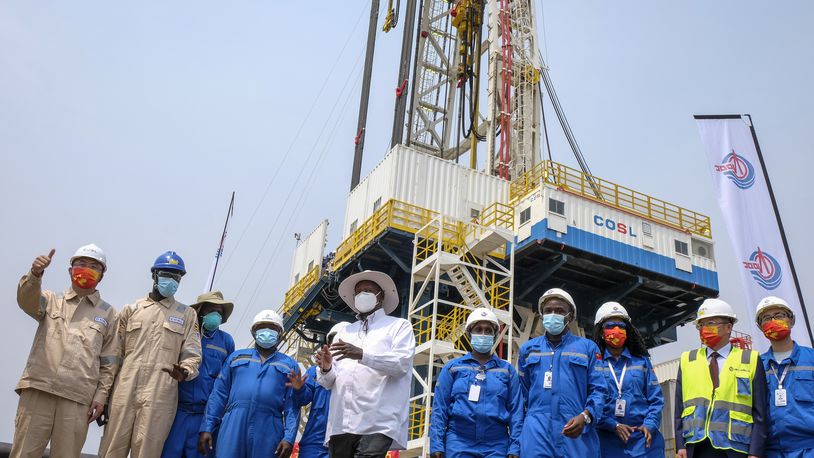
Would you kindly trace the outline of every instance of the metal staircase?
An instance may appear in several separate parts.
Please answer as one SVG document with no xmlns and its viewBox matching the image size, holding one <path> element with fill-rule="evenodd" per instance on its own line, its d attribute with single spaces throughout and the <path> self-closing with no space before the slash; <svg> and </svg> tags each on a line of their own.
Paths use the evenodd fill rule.
<svg viewBox="0 0 814 458">
<path fill-rule="evenodd" d="M 465 331 L 465 322 L 471 311 L 479 307 L 490 307 L 495 311 L 503 325 L 496 345 L 507 359 L 512 360 L 514 327 L 511 322 L 513 307 L 512 296 L 514 255 L 511 210 L 507 207 L 496 204 L 484 211 L 480 223 L 459 221 L 440 215 L 415 233 L 409 306 L 409 316 L 414 328 L 417 344 L 413 367 L 414 391 L 411 400 L 408 449 L 399 455 L 405 457 L 429 456 L 428 428 L 434 382 L 438 371 L 450 360 L 468 352 L 468 341 Z"/>
</svg>

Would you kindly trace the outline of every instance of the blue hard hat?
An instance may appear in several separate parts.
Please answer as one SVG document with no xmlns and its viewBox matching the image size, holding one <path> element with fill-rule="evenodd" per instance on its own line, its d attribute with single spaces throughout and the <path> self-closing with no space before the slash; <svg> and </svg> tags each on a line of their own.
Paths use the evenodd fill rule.
<svg viewBox="0 0 814 458">
<path fill-rule="evenodd" d="M 186 273 L 185 265 L 183 260 L 175 251 L 167 251 L 156 258 L 156 259 L 150 271 L 155 271 L 160 269 L 167 270 L 176 270 L 184 274 Z"/>
</svg>

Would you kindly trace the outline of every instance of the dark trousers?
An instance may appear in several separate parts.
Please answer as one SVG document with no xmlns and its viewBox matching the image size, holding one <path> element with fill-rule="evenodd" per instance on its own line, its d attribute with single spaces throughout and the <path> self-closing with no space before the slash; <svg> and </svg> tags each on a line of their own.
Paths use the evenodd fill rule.
<svg viewBox="0 0 814 458">
<path fill-rule="evenodd" d="M 383 434 L 378 433 L 369 435 L 343 434 L 331 436 L 329 442 L 329 456 L 332 458 L 385 458 L 392 443 L 392 439 Z"/>
<path fill-rule="evenodd" d="M 692 458 L 720 458 L 745 457 L 748 455 L 731 450 L 720 450 L 713 447 L 709 439 L 706 439 L 696 444 L 690 444 L 688 447 L 688 456 Z"/>
</svg>

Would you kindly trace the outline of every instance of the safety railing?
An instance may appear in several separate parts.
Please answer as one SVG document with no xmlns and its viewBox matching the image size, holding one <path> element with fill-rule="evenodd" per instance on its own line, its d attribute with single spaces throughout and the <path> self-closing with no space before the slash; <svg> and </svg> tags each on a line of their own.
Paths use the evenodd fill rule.
<svg viewBox="0 0 814 458">
<path fill-rule="evenodd" d="M 309 289 L 319 280 L 320 270 L 319 266 L 316 266 L 307 272 L 307 274 L 297 282 L 286 292 L 282 309 L 282 313 L 285 315 L 301 300 Z"/>
<path fill-rule="evenodd" d="M 436 340 L 449 341 L 457 340 L 459 336 L 462 325 L 468 316 L 469 310 L 462 307 L 454 307 L 447 315 L 439 315 L 436 319 Z M 418 318 L 414 317 L 413 327 L 417 345 L 420 345 L 430 340 L 432 336 L 432 316 L 426 316 Z"/>
<path fill-rule="evenodd" d="M 334 263 L 334 271 L 340 268 L 369 244 L 388 227 L 414 233 L 424 226 L 430 221 L 437 216 L 436 212 L 430 210 L 393 199 L 391 199 L 376 211 L 360 226 L 347 237 L 337 248 Z"/>
<path fill-rule="evenodd" d="M 408 440 L 418 439 L 424 436 L 425 418 L 425 414 L 427 414 L 429 409 L 425 408 L 426 407 L 418 402 L 412 402 L 410 405 L 410 409 L 408 431 Z"/>
<path fill-rule="evenodd" d="M 584 197 L 655 221 L 683 231 L 687 231 L 706 237 L 711 237 L 710 217 L 603 179 L 586 174 L 581 171 L 546 159 L 510 183 L 509 200 L 512 206 L 543 183 L 547 183 Z"/>
</svg>

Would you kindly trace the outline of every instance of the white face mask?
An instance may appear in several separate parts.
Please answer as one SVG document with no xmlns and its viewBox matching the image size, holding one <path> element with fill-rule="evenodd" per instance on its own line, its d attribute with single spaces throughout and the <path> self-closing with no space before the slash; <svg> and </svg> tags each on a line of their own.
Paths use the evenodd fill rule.
<svg viewBox="0 0 814 458">
<path fill-rule="evenodd" d="M 368 313 L 373 310 L 376 306 L 378 302 L 376 294 L 368 292 L 360 292 L 355 296 L 354 303 L 358 311 L 363 314 Z"/>
</svg>

